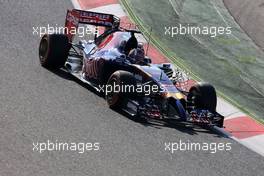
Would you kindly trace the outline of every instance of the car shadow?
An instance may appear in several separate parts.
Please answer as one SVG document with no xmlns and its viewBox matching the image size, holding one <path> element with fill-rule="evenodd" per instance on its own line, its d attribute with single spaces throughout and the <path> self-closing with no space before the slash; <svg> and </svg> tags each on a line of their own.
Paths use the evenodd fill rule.
<svg viewBox="0 0 264 176">
<path fill-rule="evenodd" d="M 220 138 L 227 137 L 223 134 L 219 133 L 219 132 L 208 127 L 203 127 L 189 123 L 181 122 L 177 121 L 171 122 L 170 123 L 159 120 L 153 120 L 149 119 L 147 120 L 143 118 L 141 119 L 135 118 L 130 115 L 127 113 L 121 110 L 113 110 L 112 108 L 112 110 L 129 119 L 133 121 L 146 127 L 151 127 L 157 129 L 161 129 L 168 128 L 177 130 L 179 132 L 186 133 L 190 135 L 197 135 L 200 133 L 205 133 L 214 135 L 217 137 L 222 137 Z M 75 77 L 65 70 L 63 69 L 50 69 L 46 68 L 47 70 L 60 77 L 67 80 L 76 82 L 84 88 L 99 96 L 101 98 L 105 99 L 104 95 L 95 90 L 94 88 Z"/>
<path fill-rule="evenodd" d="M 87 84 L 83 82 L 77 78 L 70 74 L 70 73 L 63 69 L 58 69 L 46 68 L 47 70 L 60 77 L 66 80 L 73 81 L 75 82 L 84 88 L 87 89 L 93 93 L 97 95 L 102 98 L 104 98 L 104 95 L 101 93 L 100 93 L 94 89 L 94 88 Z"/>
<path fill-rule="evenodd" d="M 191 135 L 198 135 L 201 133 L 214 135 L 215 137 L 224 138 L 228 137 L 223 134 L 210 127 L 202 126 L 190 123 L 178 121 L 173 121 L 167 122 L 160 120 L 156 120 L 140 118 L 140 119 L 133 117 L 127 113 L 121 110 L 112 110 L 114 111 L 134 122 L 139 124 L 145 127 L 149 127 L 157 129 L 163 129 L 168 128 L 173 129 L 179 132 L 185 133 Z"/>
</svg>

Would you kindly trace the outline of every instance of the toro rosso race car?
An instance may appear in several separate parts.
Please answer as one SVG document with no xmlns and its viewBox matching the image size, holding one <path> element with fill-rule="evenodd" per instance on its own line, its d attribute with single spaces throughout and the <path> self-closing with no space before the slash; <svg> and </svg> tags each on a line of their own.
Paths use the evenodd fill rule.
<svg viewBox="0 0 264 176">
<path fill-rule="evenodd" d="M 63 69 L 100 92 L 103 92 L 106 100 L 110 108 L 117 108 L 122 110 L 135 118 L 150 119 L 169 121 L 174 120 L 214 126 L 223 127 L 223 116 L 216 112 L 217 99 L 215 90 L 213 86 L 207 83 L 198 83 L 194 85 L 187 91 L 175 85 L 182 81 L 182 73 L 175 69 L 172 65 L 167 63 L 161 64 L 152 64 L 151 59 L 146 54 L 146 48 L 141 41 L 143 36 L 139 30 L 135 29 L 127 29 L 120 27 L 120 19 L 114 15 L 73 9 L 67 12 L 64 34 L 45 34 L 40 41 L 39 52 L 39 56 L 40 62 L 43 67 L 57 69 Z M 102 29 L 100 35 L 95 34 L 92 40 L 81 40 L 74 43 L 74 35 L 68 31 L 75 30 L 82 24 L 93 26 Z"/>
</svg>

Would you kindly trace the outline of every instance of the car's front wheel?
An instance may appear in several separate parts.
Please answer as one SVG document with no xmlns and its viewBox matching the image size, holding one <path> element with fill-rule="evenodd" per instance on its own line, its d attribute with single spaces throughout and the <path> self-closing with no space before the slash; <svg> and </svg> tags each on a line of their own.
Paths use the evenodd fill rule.
<svg viewBox="0 0 264 176">
<path fill-rule="evenodd" d="M 217 100 L 216 92 L 214 87 L 208 83 L 198 83 L 190 88 L 189 93 L 187 97 L 187 103 L 188 107 L 194 107 L 195 109 L 199 109 L 208 110 L 211 112 L 216 112 Z"/>
</svg>

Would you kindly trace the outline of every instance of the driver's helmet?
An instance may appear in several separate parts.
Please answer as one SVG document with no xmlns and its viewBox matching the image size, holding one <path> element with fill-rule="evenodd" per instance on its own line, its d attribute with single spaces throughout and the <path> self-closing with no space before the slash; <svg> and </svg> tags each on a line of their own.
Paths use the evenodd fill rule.
<svg viewBox="0 0 264 176">
<path fill-rule="evenodd" d="M 144 64 L 145 58 L 145 54 L 144 49 L 142 44 L 138 44 L 138 47 L 134 49 L 133 49 L 129 52 L 128 57 L 129 61 L 133 64 Z"/>
</svg>

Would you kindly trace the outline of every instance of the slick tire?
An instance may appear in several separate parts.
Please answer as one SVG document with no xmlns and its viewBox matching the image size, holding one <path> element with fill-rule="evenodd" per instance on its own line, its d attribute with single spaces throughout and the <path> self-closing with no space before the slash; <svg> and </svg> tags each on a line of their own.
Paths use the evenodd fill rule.
<svg viewBox="0 0 264 176">
<path fill-rule="evenodd" d="M 136 81 L 132 73 L 125 71 L 120 70 L 113 73 L 108 80 L 107 85 L 107 86 L 112 87 L 112 88 L 111 92 L 107 92 L 107 90 L 105 90 L 106 96 L 106 100 L 110 108 L 114 109 L 119 108 L 122 106 L 125 99 L 133 95 L 133 92 L 115 92 L 114 89 L 114 85 L 123 86 L 127 85 L 132 86 L 136 86 Z"/>
<path fill-rule="evenodd" d="M 208 83 L 198 83 L 190 88 L 189 93 L 187 97 L 187 102 L 188 106 L 194 106 L 196 110 L 197 109 L 201 109 L 208 110 L 211 112 L 216 112 L 217 100 L 216 92 L 214 87 Z"/>
<path fill-rule="evenodd" d="M 42 38 L 40 42 L 39 49 L 39 54 L 40 64 L 44 67 L 48 68 L 52 68 L 57 69 L 63 67 L 67 59 L 69 53 L 70 47 L 69 41 L 67 36 L 63 34 L 49 34 L 51 35 L 45 34 Z"/>
</svg>

